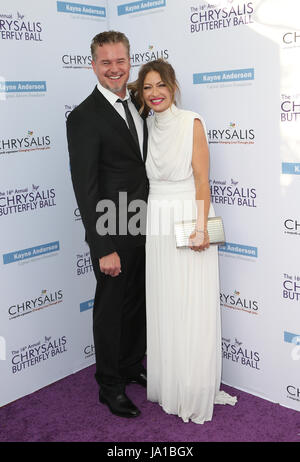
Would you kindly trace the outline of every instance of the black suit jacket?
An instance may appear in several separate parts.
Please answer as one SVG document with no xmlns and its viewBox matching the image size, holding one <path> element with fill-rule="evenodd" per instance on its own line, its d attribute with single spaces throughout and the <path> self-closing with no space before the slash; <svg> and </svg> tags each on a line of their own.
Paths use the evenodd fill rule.
<svg viewBox="0 0 300 462">
<path fill-rule="evenodd" d="M 100 258 L 120 249 L 130 248 L 145 244 L 145 226 L 139 235 L 120 235 L 119 224 L 119 214 L 126 214 L 126 205 L 119 205 L 119 192 L 126 192 L 128 204 L 134 200 L 141 200 L 147 202 L 149 188 L 144 162 L 139 149 L 130 132 L 125 121 L 99 91 L 96 86 L 94 91 L 78 106 L 71 112 L 67 120 L 67 133 L 71 172 L 73 186 L 78 205 L 86 232 L 86 240 L 94 257 Z M 115 205 L 116 232 L 104 235 L 99 235 L 96 229 L 96 224 L 99 217 L 107 212 L 107 208 L 101 212 L 96 211 L 98 201 L 110 199 Z M 144 119 L 144 154 L 146 154 L 147 138 L 147 125 Z M 133 212 L 127 214 L 127 223 L 134 214 Z M 145 224 L 145 216 L 143 222 Z"/>
</svg>

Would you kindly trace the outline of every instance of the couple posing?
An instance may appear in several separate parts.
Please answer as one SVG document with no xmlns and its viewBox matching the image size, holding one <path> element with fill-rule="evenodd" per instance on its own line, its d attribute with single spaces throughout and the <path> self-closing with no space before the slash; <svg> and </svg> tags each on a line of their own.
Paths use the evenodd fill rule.
<svg viewBox="0 0 300 462">
<path fill-rule="evenodd" d="M 93 328 L 96 358 L 96 379 L 100 387 L 99 400 L 108 406 L 112 413 L 122 417 L 136 417 L 141 413 L 125 393 L 126 383 L 136 383 L 147 388 L 148 399 L 161 405 L 165 412 L 178 415 L 186 422 L 202 423 L 212 419 L 214 403 L 234 404 L 236 399 L 219 390 L 221 375 L 221 346 L 217 246 L 210 246 L 206 227 L 207 217 L 214 214 L 210 201 L 208 174 L 209 168 L 209 154 L 204 123 L 199 114 L 178 109 L 174 103 L 178 88 L 174 71 L 170 64 L 162 60 L 151 61 L 142 67 L 137 81 L 127 87 L 130 69 L 130 49 L 128 40 L 122 32 L 109 31 L 96 35 L 91 43 L 92 65 L 99 82 L 91 95 L 71 112 L 67 121 L 67 131 L 73 186 L 85 229 L 97 282 L 93 314 Z M 161 231 L 164 215 L 175 212 L 169 204 L 177 204 L 185 200 L 204 204 L 202 213 L 194 206 L 197 223 L 190 240 L 190 248 L 176 249 L 174 232 L 150 234 L 145 238 L 146 230 L 141 229 L 139 234 L 99 234 L 95 226 L 100 215 L 98 201 L 110 199 L 116 204 L 118 221 L 124 212 L 118 202 L 119 192 L 126 192 L 128 201 L 148 201 L 147 226 L 155 219 Z M 159 203 L 163 204 L 155 214 L 151 212 L 151 202 Z M 147 374 L 143 364 L 146 348 L 146 316 L 147 320 Z M 154 116 L 146 120 L 150 110 L 154 110 Z M 127 221 L 135 214 L 128 212 Z"/>
</svg>

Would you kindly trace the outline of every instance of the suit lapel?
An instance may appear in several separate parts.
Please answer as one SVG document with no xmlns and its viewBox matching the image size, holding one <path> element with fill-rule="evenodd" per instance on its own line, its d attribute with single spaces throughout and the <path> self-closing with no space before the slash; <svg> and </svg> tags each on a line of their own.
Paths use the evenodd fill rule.
<svg viewBox="0 0 300 462">
<path fill-rule="evenodd" d="M 146 161 L 147 155 L 148 135 L 148 131 L 146 118 L 142 113 L 141 117 L 143 120 L 143 159 L 145 163 Z M 140 107 L 137 102 L 134 96 L 133 92 L 130 92 L 130 96 L 131 100 L 138 112 L 139 112 Z"/>
<path fill-rule="evenodd" d="M 139 160 L 142 160 L 140 150 L 132 136 L 125 121 L 109 102 L 107 100 L 96 87 L 95 88 L 92 94 L 96 101 L 98 107 L 101 106 L 101 108 L 105 110 L 110 123 L 114 126 L 118 133 L 130 146 L 136 155 L 138 156 Z"/>
<path fill-rule="evenodd" d="M 146 118 L 143 118 L 143 158 L 144 162 L 146 162 L 147 156 L 148 137 L 148 133 L 147 122 Z"/>
</svg>

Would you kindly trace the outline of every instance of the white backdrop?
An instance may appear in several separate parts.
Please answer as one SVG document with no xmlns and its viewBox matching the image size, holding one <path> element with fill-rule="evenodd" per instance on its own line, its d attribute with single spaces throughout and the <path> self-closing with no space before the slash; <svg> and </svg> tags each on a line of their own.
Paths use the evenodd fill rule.
<svg viewBox="0 0 300 462">
<path fill-rule="evenodd" d="M 223 382 L 288 407 L 300 410 L 300 272 L 298 263 L 300 244 L 299 183 L 300 179 L 299 130 L 300 96 L 298 63 L 300 55 L 300 12 L 297 0 L 253 0 L 217 0 L 213 3 L 199 0 L 99 1 L 78 3 L 30 0 L 5 2 L 0 12 L 1 69 L 0 74 L 0 177 L 1 289 L 0 340 L 1 406 L 93 363 L 94 355 L 91 321 L 95 282 L 84 234 L 71 184 L 64 122 L 68 113 L 92 91 L 96 81 L 90 65 L 90 41 L 95 34 L 109 28 L 125 32 L 131 43 L 132 81 L 136 76 L 141 64 L 157 57 L 167 58 L 175 68 L 181 89 L 180 106 L 200 113 L 206 121 L 211 153 L 211 194 L 216 212 L 224 218 L 227 245 L 219 248 L 221 288 L 220 298 L 222 313 Z"/>
</svg>

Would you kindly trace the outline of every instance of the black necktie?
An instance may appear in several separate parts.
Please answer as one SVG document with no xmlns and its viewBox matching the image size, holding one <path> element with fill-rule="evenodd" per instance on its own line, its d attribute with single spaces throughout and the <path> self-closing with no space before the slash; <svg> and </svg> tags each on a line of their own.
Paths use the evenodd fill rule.
<svg viewBox="0 0 300 462">
<path fill-rule="evenodd" d="M 138 135 L 137 132 L 132 115 L 129 109 L 127 100 L 124 101 L 120 99 L 119 99 L 116 101 L 122 103 L 123 106 L 125 111 L 126 119 L 128 124 L 129 130 L 133 137 L 136 142 L 139 149 L 140 151 Z"/>
</svg>

